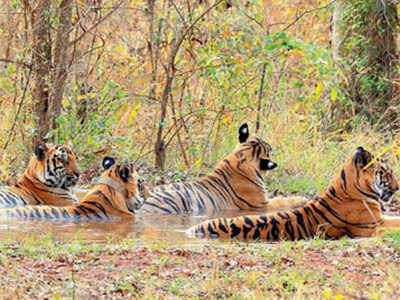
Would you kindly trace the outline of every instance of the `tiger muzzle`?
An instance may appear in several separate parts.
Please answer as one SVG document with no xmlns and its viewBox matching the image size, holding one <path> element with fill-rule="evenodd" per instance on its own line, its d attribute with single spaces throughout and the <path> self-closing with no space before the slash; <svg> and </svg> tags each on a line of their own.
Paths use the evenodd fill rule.
<svg viewBox="0 0 400 300">
<path fill-rule="evenodd" d="M 393 192 L 391 191 L 389 191 L 385 193 L 381 196 L 381 200 L 385 202 L 388 202 L 391 198 L 393 196 Z"/>
<path fill-rule="evenodd" d="M 67 175 L 64 183 L 64 187 L 66 188 L 70 188 L 74 186 L 78 183 L 79 178 L 79 174 L 77 173 L 72 174 L 74 175 Z"/>
</svg>

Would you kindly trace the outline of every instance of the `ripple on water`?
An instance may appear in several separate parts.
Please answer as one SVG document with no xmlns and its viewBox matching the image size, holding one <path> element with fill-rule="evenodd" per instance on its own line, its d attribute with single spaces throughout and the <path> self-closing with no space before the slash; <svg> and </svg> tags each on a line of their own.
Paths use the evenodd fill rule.
<svg viewBox="0 0 400 300">
<path fill-rule="evenodd" d="M 144 241 L 164 241 L 170 244 L 179 244 L 183 245 L 202 244 L 207 243 L 207 240 L 186 236 L 186 230 L 192 226 L 210 218 L 223 217 L 233 217 L 243 215 L 253 215 L 258 213 L 253 211 L 226 211 L 217 215 L 207 216 L 166 215 L 137 215 L 135 220 L 112 221 L 108 222 L 82 222 L 78 223 L 70 222 L 40 221 L 8 221 L 0 220 L 0 241 L 10 240 L 22 240 L 40 234 L 48 234 L 53 239 L 59 241 L 70 241 L 76 239 L 83 241 L 102 243 L 113 239 L 130 238 L 137 238 Z M 87 190 L 77 189 L 73 192 L 81 199 Z"/>
<path fill-rule="evenodd" d="M 234 212 L 230 211 L 212 216 L 197 216 L 175 215 L 137 215 L 135 220 L 130 220 L 103 222 L 82 222 L 78 223 L 70 222 L 40 221 L 32 221 L 4 220 L 0 221 L 0 241 L 25 239 L 39 234 L 48 234 L 52 239 L 60 241 L 69 241 L 75 239 L 102 243 L 117 238 L 138 238 L 145 241 L 147 240 L 151 241 L 162 240 L 170 244 L 180 243 L 181 244 L 205 243 L 207 241 L 191 237 L 186 236 L 186 230 L 193 225 L 197 224 L 207 219 L 222 216 L 231 217 L 246 214 L 254 214 L 254 212 Z"/>
</svg>

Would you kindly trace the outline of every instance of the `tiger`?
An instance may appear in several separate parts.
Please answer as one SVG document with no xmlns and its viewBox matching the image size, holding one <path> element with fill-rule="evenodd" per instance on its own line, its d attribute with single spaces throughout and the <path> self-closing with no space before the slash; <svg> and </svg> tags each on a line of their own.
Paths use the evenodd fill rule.
<svg viewBox="0 0 400 300">
<path fill-rule="evenodd" d="M 133 163 L 116 163 L 114 158 L 106 156 L 103 160 L 103 173 L 91 184 L 92 188 L 84 197 L 81 201 L 68 206 L 60 207 L 43 205 L 39 206 L 25 206 L 0 209 L 0 219 L 16 219 L 26 221 L 53 221 L 70 222 L 105 221 L 120 219 L 134 219 L 136 211 L 143 203 L 148 194 L 147 188 L 139 178 Z"/>
<path fill-rule="evenodd" d="M 268 171 L 275 169 L 278 165 L 271 158 L 272 147 L 266 142 L 255 135 L 250 135 L 247 123 L 239 127 L 238 133 L 239 143 L 233 152 L 219 162 L 214 171 L 198 179 L 188 182 L 175 183 L 166 185 L 156 186 L 150 190 L 150 195 L 138 213 L 157 214 L 178 214 L 191 215 L 212 214 L 226 210 L 257 210 L 266 211 L 277 208 L 298 206 L 299 202 L 287 203 L 280 198 L 277 202 L 269 200 L 263 176 Z M 300 203 L 304 205 L 305 201 L 303 197 Z"/>
<path fill-rule="evenodd" d="M 384 161 L 375 157 L 362 147 L 358 147 L 353 155 L 345 164 L 331 184 L 324 190 L 300 208 L 266 215 L 254 215 L 231 218 L 222 218 L 205 221 L 188 229 L 189 236 L 206 237 L 235 238 L 249 240 L 261 240 L 270 242 L 282 240 L 299 240 L 318 236 L 327 239 L 338 239 L 345 236 L 350 238 L 363 237 L 370 237 L 374 235 L 378 227 L 393 224 L 399 225 L 399 217 L 386 217 L 381 214 L 381 201 L 386 202 L 390 200 L 392 196 L 399 188 L 398 182 L 394 176 L 391 167 Z"/>
<path fill-rule="evenodd" d="M 48 205 L 61 206 L 70 205 L 76 201 L 76 198 L 71 194 L 70 189 L 76 185 L 80 176 L 80 171 L 76 157 L 68 144 L 61 144 L 53 146 L 45 143 L 37 143 L 34 148 L 34 155 L 31 159 L 26 170 L 13 186 L 3 187 L 0 191 L 0 208 L 27 205 Z"/>
</svg>

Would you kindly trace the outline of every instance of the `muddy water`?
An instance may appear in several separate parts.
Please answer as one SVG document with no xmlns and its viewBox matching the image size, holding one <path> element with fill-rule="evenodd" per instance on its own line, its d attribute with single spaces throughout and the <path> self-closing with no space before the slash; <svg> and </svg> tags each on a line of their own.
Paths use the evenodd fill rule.
<svg viewBox="0 0 400 300">
<path fill-rule="evenodd" d="M 34 236 L 38 233 L 43 234 L 48 234 L 53 240 L 65 241 L 76 240 L 76 239 L 102 243 L 111 239 L 130 238 L 138 238 L 143 241 L 150 241 L 159 240 L 174 244 L 175 243 L 185 244 L 204 243 L 204 240 L 186 237 L 185 231 L 191 226 L 213 217 L 225 216 L 229 217 L 247 214 L 255 214 L 253 210 L 252 211 L 226 212 L 221 214 L 212 216 L 188 216 L 166 215 L 137 215 L 135 220 L 106 222 L 83 222 L 79 223 L 67 222 L 67 223 L 48 221 L 20 221 L 16 220 L 10 221 L 0 220 L 0 241 L 25 239 Z M 84 191 L 80 191 L 77 195 L 80 199 L 84 195 Z"/>
</svg>

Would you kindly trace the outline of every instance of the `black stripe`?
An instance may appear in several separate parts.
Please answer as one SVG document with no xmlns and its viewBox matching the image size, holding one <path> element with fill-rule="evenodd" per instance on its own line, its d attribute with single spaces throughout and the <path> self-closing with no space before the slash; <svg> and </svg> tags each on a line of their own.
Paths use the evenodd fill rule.
<svg viewBox="0 0 400 300">
<path fill-rule="evenodd" d="M 296 216 L 298 225 L 300 225 L 303 230 L 304 233 L 306 237 L 309 237 L 304 221 L 302 213 L 300 211 L 296 210 L 297 211 L 293 211 L 294 215 Z M 300 233 L 300 229 L 298 229 L 299 234 Z"/>
<path fill-rule="evenodd" d="M 146 200 L 145 205 L 148 204 L 148 205 L 152 204 L 151 200 L 154 199 L 161 203 L 170 207 L 174 210 L 176 214 L 179 214 L 180 210 L 176 203 L 173 201 L 173 197 L 167 192 L 163 191 L 155 193 L 155 192 L 151 194 L 150 198 Z M 172 198 L 172 200 L 169 198 L 168 197 L 168 196 Z"/>
<path fill-rule="evenodd" d="M 52 218 L 52 216 L 48 214 L 47 209 L 48 208 L 43 208 L 43 214 L 45 219 L 47 220 L 51 220 Z"/>
<path fill-rule="evenodd" d="M 59 220 L 60 218 L 59 212 L 58 212 L 56 208 L 52 207 L 51 210 L 51 212 L 55 218 L 55 219 Z"/>
<path fill-rule="evenodd" d="M 18 208 L 15 208 L 15 210 L 17 213 L 19 218 L 22 219 L 23 218 L 23 214 L 21 212 Z"/>
<path fill-rule="evenodd" d="M 260 238 L 260 232 L 259 228 L 256 228 L 253 234 L 252 238 L 255 240 L 259 240 Z"/>
<path fill-rule="evenodd" d="M 71 217 L 68 212 L 64 207 L 61 211 L 62 215 L 63 218 L 69 220 L 67 219 L 71 219 Z"/>
<path fill-rule="evenodd" d="M 224 224 L 221 222 L 219 222 L 218 227 L 219 229 L 225 233 L 228 233 L 228 231 Z"/>
<path fill-rule="evenodd" d="M 219 236 L 218 232 L 214 231 L 213 228 L 211 221 L 210 222 L 209 220 L 207 229 L 210 235 L 210 237 L 219 237 Z"/>
<path fill-rule="evenodd" d="M 98 209 L 102 211 L 106 218 L 110 218 L 109 217 L 107 214 L 106 210 L 103 206 L 103 205 L 97 202 L 91 201 L 86 201 L 85 203 L 93 205 L 97 207 Z M 95 217 L 99 216 L 100 220 L 101 219 L 103 218 L 97 214 L 97 213 L 96 211 L 97 216 Z"/>
<path fill-rule="evenodd" d="M 213 192 L 217 194 L 216 196 L 219 198 L 218 195 L 219 194 L 222 199 L 223 199 L 225 203 L 231 203 L 232 196 L 231 195 L 227 189 L 225 187 L 223 183 L 219 178 L 211 176 L 209 176 L 207 180 L 207 183 L 213 188 Z M 216 185 L 213 184 L 215 183 Z"/>
<path fill-rule="evenodd" d="M 166 213 L 167 214 L 172 214 L 172 213 L 169 209 L 159 206 L 156 204 L 149 202 L 144 204 L 145 205 L 146 205 L 154 207 Z M 146 209 L 143 207 L 142 206 L 143 211 L 146 212 Z M 150 212 L 149 210 L 148 212 Z"/>
<path fill-rule="evenodd" d="M 250 227 L 246 227 L 248 226 L 243 225 L 243 229 L 242 227 L 243 233 L 243 238 L 246 239 L 247 239 L 247 236 L 249 232 L 250 232 L 252 228 Z"/>
<path fill-rule="evenodd" d="M 354 185 L 359 192 L 368 198 L 369 198 L 373 199 L 377 201 L 379 200 L 379 196 L 377 196 L 367 193 L 363 191 L 356 185 Z"/>
<path fill-rule="evenodd" d="M 77 209 L 74 209 L 74 221 L 75 221 L 79 222 L 81 219 L 81 215 Z"/>
<path fill-rule="evenodd" d="M 275 241 L 279 240 L 280 234 L 279 225 L 280 223 L 273 217 L 271 217 L 269 222 L 272 226 L 271 232 L 272 236 L 272 237 Z"/>
<path fill-rule="evenodd" d="M 244 174 L 248 173 L 248 172 L 241 169 L 239 165 L 237 169 L 244 173 L 242 173 L 234 172 L 237 174 L 243 177 L 249 181 L 257 187 L 258 187 L 260 191 L 264 192 L 264 187 L 262 186 L 257 182 L 253 180 L 249 177 Z M 229 161 L 225 159 L 224 161 L 229 167 L 233 172 L 233 169 Z"/>
<path fill-rule="evenodd" d="M 206 195 L 207 198 L 211 204 L 214 210 L 214 211 L 218 211 L 220 209 L 218 209 L 214 200 L 212 196 L 209 192 L 209 191 L 206 186 L 205 186 L 203 182 L 198 182 L 194 184 L 202 193 Z"/>
<path fill-rule="evenodd" d="M 35 212 L 37 219 L 40 220 L 42 219 L 42 216 L 38 208 L 37 207 L 33 207 L 33 209 Z"/>
<path fill-rule="evenodd" d="M 289 236 L 292 241 L 296 240 L 295 239 L 294 231 L 293 226 L 291 222 L 291 220 L 287 220 L 285 223 L 285 229 Z"/>
<path fill-rule="evenodd" d="M 267 220 L 266 216 L 259 216 L 256 221 L 257 223 L 257 229 L 260 228 L 261 230 L 267 227 Z M 262 221 L 259 221 L 260 220 Z"/>
<path fill-rule="evenodd" d="M 248 207 L 253 208 L 262 208 L 257 206 L 252 205 L 239 195 L 236 192 L 231 185 L 227 177 L 224 173 L 219 170 L 217 170 L 217 174 L 221 175 L 224 179 L 225 182 L 230 189 L 233 195 L 240 201 L 245 203 Z M 237 204 L 238 208 L 240 208 L 239 204 L 238 206 Z"/>
<path fill-rule="evenodd" d="M 240 234 L 241 231 L 240 227 L 236 226 L 236 224 L 234 222 L 235 219 L 233 219 L 232 221 L 231 219 L 230 225 L 231 233 L 230 237 L 233 238 Z"/>
<path fill-rule="evenodd" d="M 83 215 L 85 215 L 87 217 L 88 221 L 89 221 L 93 220 L 92 216 L 90 214 L 90 210 L 86 207 L 81 204 L 82 205 L 78 205 L 76 208 L 76 209 L 80 209 L 82 211 Z"/>
<path fill-rule="evenodd" d="M 328 212 L 336 218 L 343 223 L 347 225 L 350 225 L 361 228 L 374 228 L 379 224 L 376 222 L 356 223 L 351 223 L 343 219 L 337 214 L 335 210 L 333 210 L 325 200 L 321 198 L 316 197 L 315 199 L 326 209 L 328 210 Z"/>
<path fill-rule="evenodd" d="M 204 201 L 201 195 L 197 189 L 195 188 L 190 184 L 184 183 L 185 188 L 186 188 L 192 192 L 192 194 L 196 197 L 194 197 L 197 204 L 197 209 L 199 213 L 203 213 L 206 209 Z"/>
<path fill-rule="evenodd" d="M 254 223 L 252 222 L 251 218 L 250 218 L 246 216 L 244 216 L 243 219 L 244 219 L 244 223 L 248 224 L 250 227 L 254 227 Z"/>
<path fill-rule="evenodd" d="M 341 172 L 341 177 L 343 181 L 344 187 L 346 189 L 347 189 L 346 178 L 345 172 L 343 168 Z"/>
</svg>

